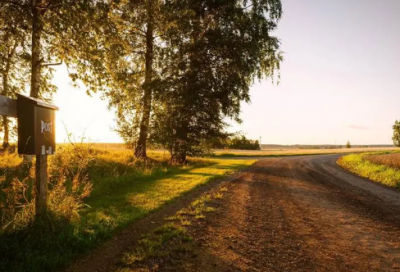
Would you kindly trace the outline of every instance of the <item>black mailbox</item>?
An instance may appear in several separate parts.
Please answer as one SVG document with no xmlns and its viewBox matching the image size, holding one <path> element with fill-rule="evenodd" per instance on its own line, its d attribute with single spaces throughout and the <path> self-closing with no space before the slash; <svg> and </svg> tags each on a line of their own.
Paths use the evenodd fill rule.
<svg viewBox="0 0 400 272">
<path fill-rule="evenodd" d="M 17 102 L 18 133 L 18 154 L 37 155 L 49 155 L 54 154 L 56 148 L 55 135 L 55 112 L 58 108 L 41 100 L 28 97 L 22 95 L 18 95 Z"/>
</svg>

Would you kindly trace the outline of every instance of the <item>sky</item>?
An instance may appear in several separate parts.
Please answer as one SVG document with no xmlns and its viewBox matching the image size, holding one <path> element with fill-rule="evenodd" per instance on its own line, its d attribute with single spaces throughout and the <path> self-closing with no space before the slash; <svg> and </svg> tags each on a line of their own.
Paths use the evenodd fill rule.
<svg viewBox="0 0 400 272">
<path fill-rule="evenodd" d="M 400 0 L 338 0 L 334 1 L 322 0 L 282 0 L 284 14 L 274 35 L 280 38 L 285 60 L 281 65 L 279 85 L 268 80 L 254 83 L 250 90 L 251 104 L 242 103 L 241 124 L 232 123 L 228 130 L 232 132 L 241 131 L 249 138 L 260 139 L 263 144 L 345 144 L 348 140 L 353 144 L 391 144 L 392 126 L 395 120 L 400 118 Z M 76 89 L 71 86 L 65 67 L 58 67 L 53 82 L 60 88 L 54 98 L 54 103 L 61 108 L 57 115 L 57 142 L 64 142 L 67 137 L 67 130 L 77 140 L 84 136 L 86 141 L 101 142 L 122 142 L 121 138 L 112 129 L 115 125 L 114 113 L 107 108 L 108 102 L 100 99 L 100 95 L 87 96 L 84 87 Z"/>
</svg>

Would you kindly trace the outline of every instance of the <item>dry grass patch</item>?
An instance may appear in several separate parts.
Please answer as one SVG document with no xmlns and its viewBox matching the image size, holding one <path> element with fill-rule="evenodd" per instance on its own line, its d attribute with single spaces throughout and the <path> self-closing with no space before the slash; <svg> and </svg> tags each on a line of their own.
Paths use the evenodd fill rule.
<svg viewBox="0 0 400 272">
<path fill-rule="evenodd" d="M 373 163 L 377 164 L 384 165 L 398 169 L 400 169 L 400 153 L 394 153 L 396 154 L 392 154 L 372 155 L 366 155 L 364 158 Z"/>
</svg>

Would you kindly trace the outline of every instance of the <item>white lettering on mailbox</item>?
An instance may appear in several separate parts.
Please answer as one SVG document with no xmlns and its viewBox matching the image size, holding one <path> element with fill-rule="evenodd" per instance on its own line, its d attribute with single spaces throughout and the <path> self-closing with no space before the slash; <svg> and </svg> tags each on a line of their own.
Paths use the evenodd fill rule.
<svg viewBox="0 0 400 272">
<path fill-rule="evenodd" d="M 46 132 L 52 133 L 52 122 L 48 123 L 47 123 L 43 121 L 41 121 L 41 133 Z"/>
</svg>

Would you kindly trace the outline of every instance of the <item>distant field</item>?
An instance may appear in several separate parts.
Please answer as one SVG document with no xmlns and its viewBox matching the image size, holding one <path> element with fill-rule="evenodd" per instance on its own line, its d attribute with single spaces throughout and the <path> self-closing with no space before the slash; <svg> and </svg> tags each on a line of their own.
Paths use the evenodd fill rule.
<svg viewBox="0 0 400 272">
<path fill-rule="evenodd" d="M 392 147 L 377 147 L 373 148 L 354 148 L 346 149 L 348 148 L 326 149 L 304 149 L 282 148 L 274 148 L 259 150 L 214 150 L 215 156 L 220 157 L 226 157 L 233 156 L 237 157 L 244 156 L 251 156 L 255 157 L 270 156 L 304 155 L 325 154 L 353 153 L 354 152 L 363 152 L 386 151 L 400 151 L 400 148 Z"/>
<path fill-rule="evenodd" d="M 244 150 L 222 149 L 217 149 L 212 151 L 213 156 L 218 157 L 257 157 L 270 156 L 293 155 L 328 154 L 362 152 L 387 151 L 400 151 L 400 148 L 392 147 L 358 147 L 347 149 L 349 148 L 300 148 L 296 146 L 279 146 L 275 147 L 273 146 L 271 147 L 264 148 L 261 150 Z M 127 149 L 125 144 L 121 143 L 91 143 L 90 145 L 95 148 L 104 149 Z M 148 152 L 149 156 L 156 157 L 161 159 L 165 159 L 169 158 L 169 154 L 167 150 L 161 149 L 155 150 L 149 150 Z"/>
</svg>

